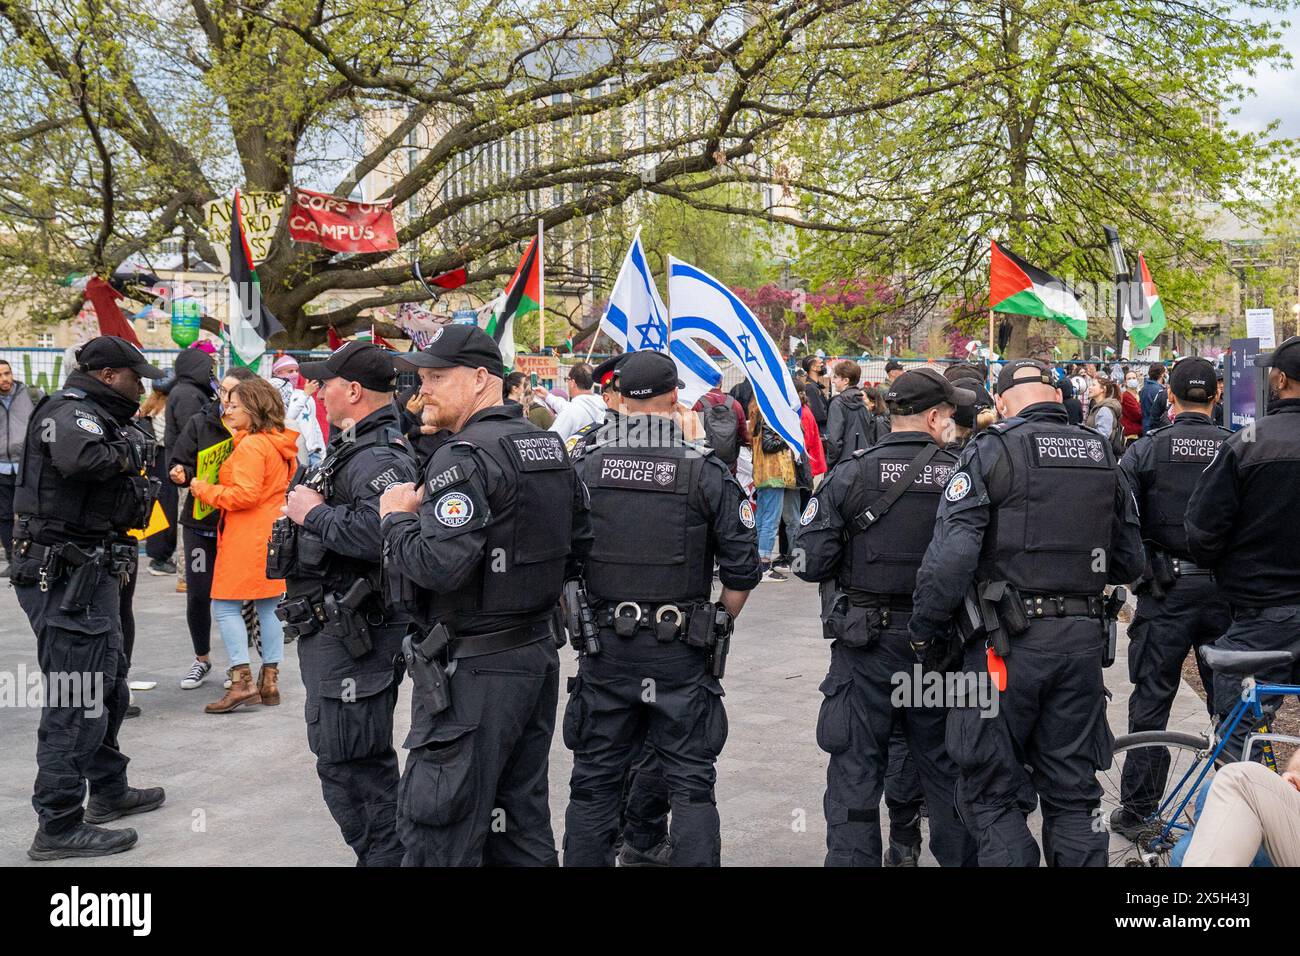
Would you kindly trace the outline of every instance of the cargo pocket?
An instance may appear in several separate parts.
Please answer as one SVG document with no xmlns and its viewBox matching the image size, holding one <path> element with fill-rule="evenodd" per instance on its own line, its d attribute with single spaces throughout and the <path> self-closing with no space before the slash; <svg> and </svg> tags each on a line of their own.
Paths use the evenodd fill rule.
<svg viewBox="0 0 1300 956">
<path fill-rule="evenodd" d="M 393 681 L 395 671 L 391 669 L 341 677 L 321 679 L 318 684 L 320 698 L 317 734 L 317 756 L 323 761 L 337 763 L 381 755 L 392 747 L 394 701 L 388 691 Z"/>
<path fill-rule="evenodd" d="M 417 824 L 444 828 L 463 820 L 473 810 L 474 786 L 474 732 L 477 726 L 450 722 L 430 729 L 410 752 L 406 772 L 402 778 L 398 796 L 399 815 Z"/>
<path fill-rule="evenodd" d="M 816 735 L 818 746 L 825 752 L 833 755 L 845 752 L 851 743 L 851 704 L 849 691 L 853 683 L 852 678 L 833 677 L 828 675 L 819 688 L 825 696 L 820 708 L 817 724 Z"/>
<path fill-rule="evenodd" d="M 709 679 L 704 683 L 706 712 L 704 717 L 705 739 L 710 752 L 716 758 L 724 747 L 729 733 L 729 724 L 723 700 L 724 691 L 717 679 Z"/>
<path fill-rule="evenodd" d="M 1108 770 L 1112 767 L 1114 738 L 1109 726 L 1106 713 L 1106 696 L 1099 696 L 1098 711 L 1095 721 L 1093 741 L 1094 749 L 1095 765 L 1098 770 Z"/>
<path fill-rule="evenodd" d="M 580 674 L 568 678 L 566 686 L 569 696 L 565 709 L 562 722 L 562 739 L 565 746 L 572 751 L 579 751 L 582 741 L 582 732 L 586 716 L 586 703 L 582 695 L 584 681 Z"/>
</svg>

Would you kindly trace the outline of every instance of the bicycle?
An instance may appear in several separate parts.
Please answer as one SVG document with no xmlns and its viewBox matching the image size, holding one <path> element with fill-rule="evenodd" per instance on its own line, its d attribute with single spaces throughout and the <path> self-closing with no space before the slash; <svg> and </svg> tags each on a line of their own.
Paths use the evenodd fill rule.
<svg viewBox="0 0 1300 956">
<path fill-rule="evenodd" d="M 1242 677 L 1241 696 L 1231 712 L 1203 735 L 1169 731 L 1143 731 L 1115 738 L 1112 765 L 1103 778 L 1103 799 L 1098 816 L 1111 836 L 1111 864 L 1129 866 L 1168 866 L 1172 850 L 1194 827 L 1196 796 L 1217 768 L 1234 761 L 1223 753 L 1234 731 L 1247 716 L 1257 730 L 1247 736 L 1241 758 L 1246 761 L 1257 744 L 1263 744 L 1264 764 L 1279 773 L 1273 750 L 1274 743 L 1300 744 L 1300 737 L 1272 733 L 1269 721 L 1288 695 L 1300 698 L 1300 685 L 1257 683 L 1255 673 L 1293 663 L 1297 657 L 1290 651 L 1232 651 L 1205 645 L 1198 649 L 1203 661 L 1217 674 Z M 1122 807 L 1121 782 L 1125 766 L 1136 766 L 1129 784 L 1146 793 L 1156 808 L 1144 814 L 1137 810 L 1138 821 L 1117 829 L 1112 823 L 1112 811 Z"/>
</svg>

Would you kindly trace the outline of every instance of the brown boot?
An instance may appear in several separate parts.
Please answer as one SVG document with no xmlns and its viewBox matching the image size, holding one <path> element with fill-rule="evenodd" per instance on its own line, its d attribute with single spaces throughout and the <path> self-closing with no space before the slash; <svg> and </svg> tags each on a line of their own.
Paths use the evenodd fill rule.
<svg viewBox="0 0 1300 956">
<path fill-rule="evenodd" d="M 280 694 L 278 688 L 278 664 L 271 664 L 263 663 L 259 672 L 258 683 L 258 689 L 262 704 L 272 706 L 280 704 Z"/>
<path fill-rule="evenodd" d="M 227 713 L 244 704 L 257 704 L 262 702 L 257 686 L 253 683 L 250 664 L 242 664 L 232 668 L 230 673 L 231 685 L 220 700 L 205 706 L 205 712 L 212 714 Z"/>
</svg>

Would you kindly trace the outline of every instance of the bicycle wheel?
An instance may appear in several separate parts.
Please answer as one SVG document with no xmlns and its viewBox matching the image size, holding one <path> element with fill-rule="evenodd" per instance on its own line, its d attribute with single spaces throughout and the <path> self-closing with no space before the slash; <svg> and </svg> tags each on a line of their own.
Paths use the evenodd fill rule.
<svg viewBox="0 0 1300 956">
<path fill-rule="evenodd" d="M 1100 814 L 1102 823 L 1110 833 L 1110 866 L 1167 866 L 1174 847 L 1194 823 L 1195 797 L 1192 791 L 1214 748 L 1214 739 L 1205 736 L 1165 731 L 1147 731 L 1121 736 L 1114 741 L 1112 767 L 1099 775 L 1103 790 Z M 1129 792 L 1142 792 L 1160 808 L 1151 812 L 1126 835 L 1110 828 L 1111 813 L 1122 806 L 1121 786 L 1127 766 L 1129 770 Z M 1212 779 L 1215 769 L 1228 761 L 1220 759 L 1206 774 L 1202 785 Z M 1165 833 L 1172 817 L 1175 828 Z M 1186 804 L 1178 814 L 1179 806 L 1189 794 Z"/>
</svg>

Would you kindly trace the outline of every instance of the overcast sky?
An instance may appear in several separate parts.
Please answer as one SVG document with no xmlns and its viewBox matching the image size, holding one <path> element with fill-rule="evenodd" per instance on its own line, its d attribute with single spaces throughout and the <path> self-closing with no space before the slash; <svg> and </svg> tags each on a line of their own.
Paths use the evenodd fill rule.
<svg viewBox="0 0 1300 956">
<path fill-rule="evenodd" d="M 1230 124 L 1239 129 L 1253 131 L 1261 129 L 1271 120 L 1281 120 L 1279 134 L 1289 137 L 1300 137 L 1300 71 L 1293 68 L 1259 73 L 1254 77 L 1242 76 L 1242 83 L 1255 88 L 1256 94 L 1241 104 L 1239 115 L 1229 118 Z M 1284 43 L 1296 61 L 1300 64 L 1300 13 L 1293 13 L 1285 18 L 1293 23 L 1285 32 Z"/>
</svg>

